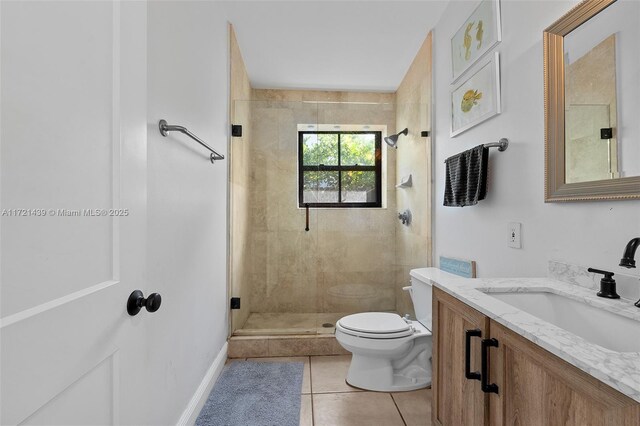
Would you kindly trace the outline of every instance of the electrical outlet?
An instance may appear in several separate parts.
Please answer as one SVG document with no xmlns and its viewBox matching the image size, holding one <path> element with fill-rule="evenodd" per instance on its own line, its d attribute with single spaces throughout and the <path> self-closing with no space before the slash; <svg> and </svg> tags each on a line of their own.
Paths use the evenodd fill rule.
<svg viewBox="0 0 640 426">
<path fill-rule="evenodd" d="M 507 243 L 508 247 L 516 248 L 518 249 L 522 248 L 521 239 L 521 223 L 514 222 L 510 222 L 508 225 L 508 234 Z"/>
</svg>

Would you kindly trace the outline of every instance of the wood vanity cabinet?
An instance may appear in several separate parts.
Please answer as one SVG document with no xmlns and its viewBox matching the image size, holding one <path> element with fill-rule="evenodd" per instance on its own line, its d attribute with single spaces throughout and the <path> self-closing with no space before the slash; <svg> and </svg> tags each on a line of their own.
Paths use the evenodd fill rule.
<svg viewBox="0 0 640 426">
<path fill-rule="evenodd" d="M 471 426 L 481 426 L 487 424 L 488 416 L 488 395 L 482 392 L 478 380 L 468 380 L 465 375 L 466 352 L 465 347 L 467 330 L 480 330 L 480 336 L 470 337 L 470 369 L 475 372 L 480 370 L 480 338 L 487 337 L 489 330 L 489 319 L 479 312 L 438 289 L 433 288 L 433 344 L 432 363 L 433 367 L 432 384 L 433 393 L 432 404 L 432 416 L 434 425 Z"/>
<path fill-rule="evenodd" d="M 539 426 L 573 425 L 578 426 L 640 426 L 640 404 L 496 322 L 441 290 L 434 288 L 433 301 L 433 380 L 432 419 L 434 425 L 453 426 L 483 425 L 496 426 L 506 425 Z M 481 372 L 481 340 L 486 338 L 490 342 L 497 342 L 497 347 L 487 345 L 485 351 L 487 358 L 486 385 L 495 385 L 497 392 L 482 392 L 481 381 L 474 378 L 467 379 L 465 369 L 467 361 L 465 347 L 467 330 L 480 330 L 481 336 L 470 336 L 470 372 Z"/>
</svg>

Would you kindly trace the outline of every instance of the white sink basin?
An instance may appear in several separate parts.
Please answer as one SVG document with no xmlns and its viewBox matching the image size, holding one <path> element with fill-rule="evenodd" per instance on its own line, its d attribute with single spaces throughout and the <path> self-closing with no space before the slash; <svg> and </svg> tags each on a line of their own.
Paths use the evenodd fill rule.
<svg viewBox="0 0 640 426">
<path fill-rule="evenodd" d="M 640 352 L 640 322 L 614 313 L 555 293 L 542 291 L 530 292 L 496 292 L 492 290 L 484 293 L 490 296 L 502 301 L 547 322 L 581 337 L 591 343 L 616 352 Z"/>
</svg>

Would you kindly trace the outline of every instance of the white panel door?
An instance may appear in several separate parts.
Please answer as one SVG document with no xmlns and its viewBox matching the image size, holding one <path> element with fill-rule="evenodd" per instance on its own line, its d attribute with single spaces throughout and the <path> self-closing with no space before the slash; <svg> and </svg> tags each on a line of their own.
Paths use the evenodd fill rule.
<svg viewBox="0 0 640 426">
<path fill-rule="evenodd" d="M 126 313 L 126 299 L 135 288 L 150 293 L 145 283 L 146 259 L 146 3 L 138 2 L 86 1 L 52 2 L 1 1 L 0 8 L 1 66 L 1 160 L 0 225 L 1 255 L 0 310 L 0 424 L 102 424 L 139 423 L 147 408 L 144 397 L 145 358 L 144 325 L 154 317 L 145 310 L 133 318 Z"/>
</svg>

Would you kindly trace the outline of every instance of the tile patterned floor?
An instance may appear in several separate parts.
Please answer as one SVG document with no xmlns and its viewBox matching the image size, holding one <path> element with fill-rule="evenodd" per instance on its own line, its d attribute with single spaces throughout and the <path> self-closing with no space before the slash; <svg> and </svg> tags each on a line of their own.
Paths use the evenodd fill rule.
<svg viewBox="0 0 640 426">
<path fill-rule="evenodd" d="M 431 426 L 431 389 L 396 393 L 370 392 L 354 388 L 346 384 L 345 379 L 351 356 L 346 354 L 335 356 L 287 357 L 263 358 L 248 358 L 248 360 L 264 362 L 300 361 L 305 363 L 301 400 L 301 426 Z"/>
</svg>

